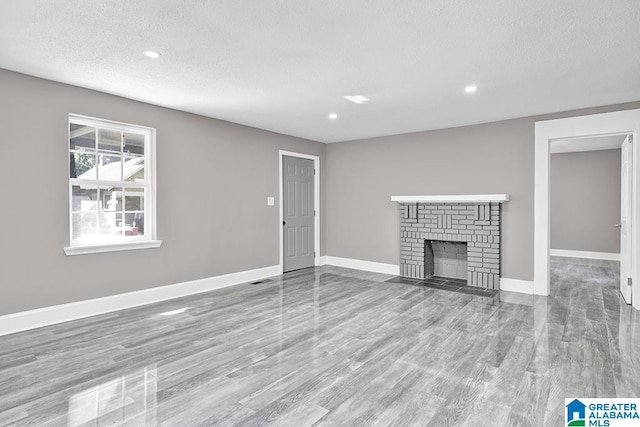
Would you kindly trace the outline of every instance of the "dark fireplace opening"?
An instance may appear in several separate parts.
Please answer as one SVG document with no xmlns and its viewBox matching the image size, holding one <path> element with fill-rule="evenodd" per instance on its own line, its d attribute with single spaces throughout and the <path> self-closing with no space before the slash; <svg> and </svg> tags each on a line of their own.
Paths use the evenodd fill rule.
<svg viewBox="0 0 640 427">
<path fill-rule="evenodd" d="M 467 243 L 463 242 L 432 240 L 425 240 L 424 257 L 424 266 L 425 277 L 435 276 L 467 280 Z"/>
</svg>

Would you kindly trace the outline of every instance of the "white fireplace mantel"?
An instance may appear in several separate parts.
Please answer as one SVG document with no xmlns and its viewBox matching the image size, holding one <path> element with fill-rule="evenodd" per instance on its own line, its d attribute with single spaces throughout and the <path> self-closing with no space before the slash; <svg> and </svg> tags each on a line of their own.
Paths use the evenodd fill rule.
<svg viewBox="0 0 640 427">
<path fill-rule="evenodd" d="M 500 203 L 509 201 L 509 194 L 475 194 L 473 195 L 420 195 L 398 196 L 391 196 L 391 201 L 401 203 L 483 203 Z"/>
</svg>

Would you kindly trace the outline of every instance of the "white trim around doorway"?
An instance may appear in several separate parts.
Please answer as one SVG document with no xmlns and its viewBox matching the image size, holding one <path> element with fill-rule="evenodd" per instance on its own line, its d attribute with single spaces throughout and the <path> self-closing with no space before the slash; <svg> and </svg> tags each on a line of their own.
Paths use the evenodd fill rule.
<svg viewBox="0 0 640 427">
<path fill-rule="evenodd" d="M 319 156 L 287 151 L 283 150 L 279 150 L 279 220 L 278 224 L 279 236 L 279 274 L 283 274 L 283 234 L 282 230 L 283 216 L 283 157 L 287 156 L 313 160 L 315 172 L 314 179 L 314 207 L 315 211 L 314 226 L 314 250 L 315 254 L 314 261 L 314 265 L 318 266 L 322 265 L 322 260 L 320 256 L 320 215 L 321 211 L 320 206 L 320 160 Z"/>
<path fill-rule="evenodd" d="M 549 269 L 550 245 L 550 223 L 549 219 L 550 193 L 549 185 L 550 181 L 550 141 L 569 138 L 629 134 L 634 134 L 633 167 L 633 194 L 638 195 L 640 190 L 640 149 L 638 149 L 638 136 L 640 132 L 640 109 L 615 112 L 535 122 L 535 175 L 534 184 L 535 188 L 534 203 L 534 294 L 543 295 L 550 295 Z M 640 254 L 640 197 L 635 197 L 632 202 L 633 216 L 632 241 L 632 254 Z M 634 308 L 640 309 L 640 257 L 634 255 L 631 268 L 634 285 L 634 295 L 632 299 Z"/>
</svg>

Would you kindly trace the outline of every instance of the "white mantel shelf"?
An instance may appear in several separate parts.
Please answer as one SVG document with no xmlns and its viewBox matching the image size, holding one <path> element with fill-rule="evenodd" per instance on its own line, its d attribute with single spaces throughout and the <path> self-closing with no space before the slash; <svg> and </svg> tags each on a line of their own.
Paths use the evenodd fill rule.
<svg viewBox="0 0 640 427">
<path fill-rule="evenodd" d="M 391 201 L 401 203 L 444 203 L 448 202 L 453 203 L 493 203 L 497 202 L 500 203 L 509 201 L 509 194 L 475 194 L 473 195 L 423 195 L 401 196 L 391 196 Z"/>
</svg>

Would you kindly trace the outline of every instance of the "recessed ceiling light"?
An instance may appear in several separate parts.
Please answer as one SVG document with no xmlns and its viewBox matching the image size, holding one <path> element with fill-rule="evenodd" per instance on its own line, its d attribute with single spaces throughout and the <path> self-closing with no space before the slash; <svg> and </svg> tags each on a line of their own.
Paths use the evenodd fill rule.
<svg viewBox="0 0 640 427">
<path fill-rule="evenodd" d="M 465 92 L 468 93 L 473 93 L 477 91 L 478 87 L 475 85 L 467 85 L 465 88 Z"/>
<path fill-rule="evenodd" d="M 335 113 L 330 113 L 328 117 L 333 120 L 337 119 L 338 115 Z"/>
<path fill-rule="evenodd" d="M 344 98 L 351 102 L 358 104 L 363 104 L 369 101 L 370 100 L 366 97 L 361 95 L 351 95 L 347 96 L 344 96 Z"/>
<path fill-rule="evenodd" d="M 148 50 L 143 52 L 147 57 L 155 59 L 160 57 L 161 55 L 161 53 L 156 51 L 150 50 Z"/>
</svg>

